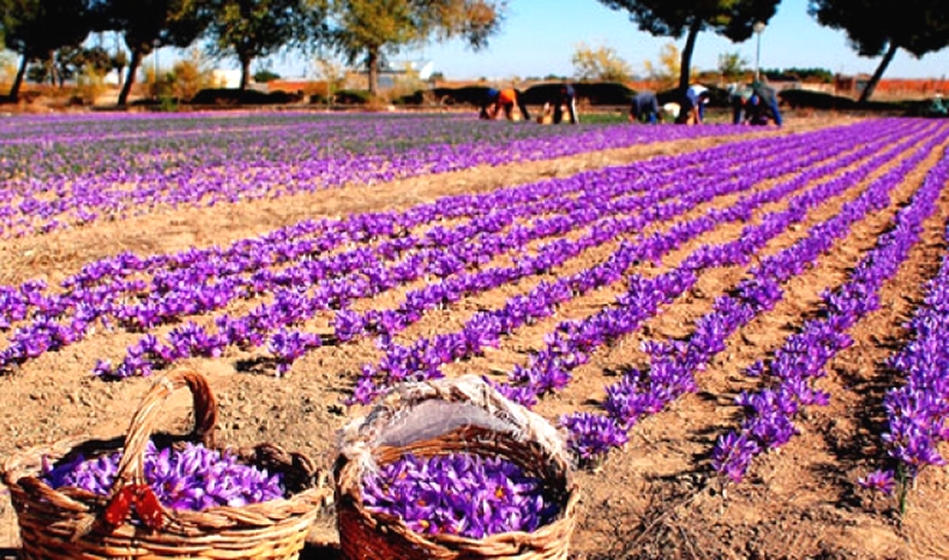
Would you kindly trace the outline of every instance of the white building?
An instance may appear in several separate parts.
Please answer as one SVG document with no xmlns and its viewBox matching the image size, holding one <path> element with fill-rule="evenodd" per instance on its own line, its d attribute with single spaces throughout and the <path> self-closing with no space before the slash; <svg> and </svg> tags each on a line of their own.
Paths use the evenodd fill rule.
<svg viewBox="0 0 949 560">
<path fill-rule="evenodd" d="M 241 71 L 238 69 L 234 70 L 230 69 L 213 69 L 211 72 L 212 75 L 213 87 L 220 88 L 236 88 L 240 86 Z"/>
</svg>

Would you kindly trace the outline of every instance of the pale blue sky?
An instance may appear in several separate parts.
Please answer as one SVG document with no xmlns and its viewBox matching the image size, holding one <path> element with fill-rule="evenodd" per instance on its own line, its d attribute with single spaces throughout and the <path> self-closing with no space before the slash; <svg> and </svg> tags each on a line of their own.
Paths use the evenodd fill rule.
<svg viewBox="0 0 949 560">
<path fill-rule="evenodd" d="M 451 79 L 476 79 L 480 77 L 503 80 L 513 77 L 542 76 L 549 74 L 572 76 L 571 57 L 578 43 L 611 47 L 639 73 L 643 72 L 643 60 L 657 61 L 662 46 L 673 39 L 664 37 L 654 37 L 637 29 L 625 12 L 612 11 L 596 0 L 511 0 L 508 16 L 499 35 L 493 38 L 487 49 L 475 53 L 458 42 L 431 45 L 417 51 L 403 53 L 399 59 L 424 59 L 434 61 L 435 69 Z M 783 0 L 761 37 L 761 68 L 820 67 L 844 74 L 873 73 L 880 59 L 858 57 L 847 44 L 844 32 L 821 27 L 807 12 L 807 0 Z M 889 78 L 931 78 L 949 77 L 949 47 L 918 60 L 900 50 L 884 74 Z M 709 32 L 699 34 L 692 68 L 709 70 L 717 67 L 718 55 L 737 51 L 754 67 L 756 43 L 755 36 L 740 45 Z M 313 65 L 298 57 L 277 57 L 272 60 L 272 68 L 285 77 L 314 75 Z M 681 49 L 684 45 L 684 37 L 673 42 Z"/>
</svg>

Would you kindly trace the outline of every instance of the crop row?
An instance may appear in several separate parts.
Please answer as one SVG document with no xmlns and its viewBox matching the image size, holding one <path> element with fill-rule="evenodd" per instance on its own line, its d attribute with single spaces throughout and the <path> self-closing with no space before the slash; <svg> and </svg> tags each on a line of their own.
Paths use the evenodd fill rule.
<svg viewBox="0 0 949 560">
<path fill-rule="evenodd" d="M 10 135 L 10 129 L 29 122 L 1 123 L 0 140 L 5 152 L 0 171 L 5 187 L 0 193 L 0 236 L 22 236 L 105 219 L 122 219 L 171 207 L 202 206 L 284 196 L 350 184 L 370 185 L 399 178 L 501 164 L 548 159 L 592 151 L 680 139 L 737 133 L 742 129 L 730 126 L 688 127 L 638 127 L 607 125 L 572 127 L 541 127 L 507 126 L 477 121 L 470 117 L 391 117 L 326 116 L 303 113 L 291 115 L 214 119 L 187 115 L 154 119 L 116 117 L 100 125 L 81 118 L 54 120 Z"/>
<path fill-rule="evenodd" d="M 389 333 L 407 318 L 425 312 L 425 303 L 457 299 L 462 294 L 542 272 L 584 248 L 640 230 L 651 222 L 671 219 L 702 201 L 724 193 L 753 187 L 749 168 L 771 157 L 785 157 L 784 163 L 770 166 L 754 180 L 787 173 L 801 162 L 787 155 L 810 153 L 814 161 L 871 140 L 851 130 L 831 130 L 816 144 L 811 134 L 797 139 L 758 139 L 677 158 L 671 158 L 510 189 L 488 195 L 449 200 L 396 214 L 356 216 L 343 222 L 306 222 L 257 240 L 242 241 L 224 249 L 189 250 L 175 255 L 136 256 L 127 254 L 88 266 L 63 282 L 63 293 L 51 293 L 35 281 L 0 291 L 5 313 L 0 326 L 15 327 L 8 346 L 0 352 L 0 365 L 8 368 L 78 341 L 98 322 L 147 332 L 164 323 L 177 323 L 189 316 L 215 312 L 237 298 L 251 299 L 266 296 L 272 300 L 239 317 L 226 314 L 217 317 L 219 332 L 210 334 L 190 322 L 172 331 L 169 343 L 161 343 L 152 333 L 130 349 L 129 356 L 115 371 L 102 363 L 99 372 L 118 377 L 149 372 L 153 361 L 161 365 L 191 355 L 218 356 L 228 344 L 246 348 L 269 344 L 285 364 L 297 356 L 291 341 L 317 345 L 319 337 L 281 334 L 282 329 L 310 318 L 318 311 L 345 307 L 349 301 L 431 274 L 454 286 L 407 297 L 404 308 L 355 318 L 342 310 L 335 314 L 336 338 L 346 342 L 359 330 Z M 589 223 L 591 233 L 571 249 L 563 239 L 549 243 L 539 254 L 505 270 L 478 270 L 476 274 L 458 274 L 491 253 L 518 252 L 533 238 L 562 234 Z M 448 216 L 462 223 L 448 230 L 437 224 Z M 578 200 L 577 194 L 595 189 L 599 195 Z M 537 219 L 531 226 L 511 227 L 522 219 Z M 330 251 L 344 243 L 358 244 L 347 251 Z M 430 228 L 421 235 L 405 234 L 420 226 Z M 879 143 L 895 137 L 885 133 Z M 865 134 L 877 134 L 875 128 L 867 128 Z M 742 164 L 751 155 L 753 164 Z"/>
</svg>

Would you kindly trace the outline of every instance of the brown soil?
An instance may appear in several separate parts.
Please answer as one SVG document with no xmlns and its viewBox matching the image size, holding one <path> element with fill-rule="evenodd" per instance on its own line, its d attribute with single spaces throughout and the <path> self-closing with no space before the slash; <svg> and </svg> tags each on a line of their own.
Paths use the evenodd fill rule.
<svg viewBox="0 0 949 560">
<path fill-rule="evenodd" d="M 614 453 L 596 469 L 577 472 L 583 496 L 571 549 L 573 558 L 949 558 L 949 529 L 942 514 L 949 499 L 949 473 L 932 468 L 921 475 L 902 519 L 887 499 L 865 495 L 854 485 L 857 477 L 876 467 L 880 455 L 881 394 L 892 381 L 880 363 L 906 337 L 902 325 L 922 298 L 921 285 L 933 275 L 945 248 L 941 235 L 949 212 L 949 196 L 944 197 L 935 216 L 926 222 L 922 241 L 882 295 L 888 306 L 861 321 L 852 332 L 856 344 L 832 363 L 822 387 L 834 395 L 830 407 L 812 409 L 797 422 L 802 433 L 778 452 L 765 455 L 755 462 L 746 482 L 723 491 L 711 476 L 707 457 L 716 438 L 737 424 L 733 395 L 755 383 L 741 374 L 742 368 L 773 351 L 803 320 L 817 312 L 821 290 L 839 285 L 918 186 L 922 173 L 908 174 L 889 208 L 854 226 L 851 235 L 802 276 L 789 282 L 785 302 L 739 331 L 699 379 L 700 390 L 634 427 L 627 449 Z M 352 187 L 278 200 L 240 204 L 225 208 L 179 210 L 24 239 L 0 241 L 0 283 L 16 283 L 40 277 L 54 285 L 89 261 L 126 251 L 148 254 L 225 244 L 308 218 L 345 215 L 352 212 L 404 208 L 449 194 L 488 191 L 500 187 L 719 144 L 727 139 L 711 138 L 588 154 L 556 160 L 422 177 L 367 189 Z M 380 356 L 371 342 L 321 347 L 296 363 L 287 377 L 238 371 L 237 364 L 256 355 L 232 349 L 221 359 L 194 359 L 185 364 L 207 374 L 220 401 L 219 441 L 239 446 L 269 441 L 308 454 L 327 469 L 334 462 L 336 429 L 365 410 L 341 405 L 360 366 Z M 0 380 L 0 459 L 28 447 L 76 434 L 105 437 L 123 433 L 135 407 L 153 380 L 139 378 L 108 384 L 89 374 L 98 358 L 118 358 L 139 335 L 99 330 L 79 343 L 41 357 Z M 644 365 L 638 342 L 645 339 L 688 336 L 695 320 L 710 309 L 714 299 L 742 279 L 747 268 L 731 267 L 704 272 L 698 285 L 628 339 L 597 352 L 566 391 L 541 403 L 536 410 L 552 421 L 569 410 L 593 410 L 619 369 Z M 518 331 L 487 355 L 445 369 L 453 375 L 465 371 L 491 375 L 526 361 L 529 350 L 542 347 L 543 333 L 565 318 L 584 318 L 609 302 L 622 286 L 610 286 L 565 305 L 554 317 Z M 460 325 L 475 309 L 496 307 L 513 294 L 526 292 L 544 277 L 535 277 L 434 312 L 399 336 L 403 342 Z M 805 235 L 808 226 L 827 219 L 866 185 L 866 181 L 811 212 L 806 222 L 773 240 L 762 253 L 772 254 Z M 333 511 L 327 508 L 310 535 L 304 558 L 337 558 Z M 732 240 L 741 226 L 722 226 L 671 253 L 658 268 L 648 264 L 633 272 L 652 274 L 675 265 L 698 245 Z M 12 555 L 18 545 L 17 525 L 7 493 L 0 496 L 0 548 Z M 181 394 L 166 407 L 167 428 L 181 428 L 188 414 L 188 400 Z M 606 252 L 597 249 L 552 271 L 548 279 L 593 263 Z M 387 307 L 399 303 L 404 287 L 358 307 Z M 818 117 L 769 134 L 783 134 L 833 124 Z M 327 322 L 324 315 L 310 323 L 311 329 Z M 696 212 L 724 203 L 717 200 Z"/>
</svg>

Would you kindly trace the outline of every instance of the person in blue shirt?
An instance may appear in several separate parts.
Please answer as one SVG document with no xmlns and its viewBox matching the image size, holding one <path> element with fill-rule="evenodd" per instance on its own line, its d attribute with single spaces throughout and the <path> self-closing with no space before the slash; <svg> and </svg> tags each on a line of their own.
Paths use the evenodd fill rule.
<svg viewBox="0 0 949 560">
<path fill-rule="evenodd" d="M 631 101 L 629 118 L 630 122 L 637 122 L 655 124 L 659 124 L 661 111 L 659 105 L 657 96 L 655 92 L 648 90 L 643 90 L 635 94 Z"/>
<path fill-rule="evenodd" d="M 778 106 L 778 98 L 775 90 L 763 82 L 758 81 L 751 84 L 751 88 L 752 94 L 748 100 L 745 107 L 748 122 L 753 125 L 766 125 L 773 121 L 779 128 L 783 123 L 782 115 Z"/>
<path fill-rule="evenodd" d="M 704 109 L 710 98 L 710 93 L 707 87 L 698 84 L 694 84 L 686 89 L 680 96 L 680 102 L 681 108 L 679 116 L 676 122 L 680 124 L 701 124 L 704 119 Z"/>
<path fill-rule="evenodd" d="M 494 118 L 492 111 L 496 104 L 500 93 L 499 89 L 492 88 L 488 88 L 483 99 L 482 100 L 479 113 L 479 118 L 485 120 L 489 120 Z"/>
<path fill-rule="evenodd" d="M 563 121 L 564 113 L 564 108 L 566 108 L 569 118 L 570 124 L 578 124 L 578 120 L 576 106 L 576 92 L 572 85 L 563 83 L 559 89 L 553 104 L 553 124 L 558 124 Z"/>
</svg>

